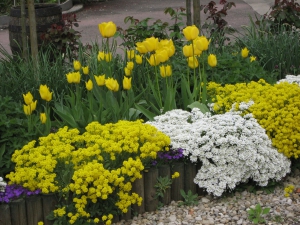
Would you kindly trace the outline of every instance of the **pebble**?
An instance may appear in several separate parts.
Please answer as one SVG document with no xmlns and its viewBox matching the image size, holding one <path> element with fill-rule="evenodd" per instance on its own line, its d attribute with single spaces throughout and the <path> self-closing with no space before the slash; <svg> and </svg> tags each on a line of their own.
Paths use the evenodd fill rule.
<svg viewBox="0 0 300 225">
<path fill-rule="evenodd" d="M 300 200 L 299 193 L 294 193 L 289 197 L 284 197 L 284 186 L 293 185 L 297 188 L 300 187 L 300 171 L 296 171 L 296 173 L 288 176 L 283 183 L 283 186 L 280 185 L 276 187 L 273 193 L 267 194 L 262 191 L 258 191 L 254 194 L 247 191 L 237 192 L 233 195 L 218 197 L 220 198 L 214 197 L 208 195 L 199 197 L 199 204 L 195 206 L 178 206 L 178 202 L 172 201 L 170 205 L 165 206 L 154 212 L 147 212 L 137 216 L 130 220 L 125 221 L 125 219 L 112 225 L 192 225 L 246 225 L 253 224 L 249 220 L 247 210 L 254 208 L 258 204 L 260 204 L 262 208 L 270 207 L 270 212 L 263 217 L 268 225 L 300 225 Z"/>
</svg>

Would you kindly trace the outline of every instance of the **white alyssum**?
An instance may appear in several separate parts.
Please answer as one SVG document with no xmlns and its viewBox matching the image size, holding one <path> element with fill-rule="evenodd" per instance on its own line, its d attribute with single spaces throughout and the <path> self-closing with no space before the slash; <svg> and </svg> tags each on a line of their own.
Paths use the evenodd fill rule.
<svg viewBox="0 0 300 225">
<path fill-rule="evenodd" d="M 149 123 L 156 127 L 163 132 L 170 136 L 172 148 L 183 148 L 185 156 L 189 157 L 191 162 L 200 162 L 202 166 L 195 177 L 194 182 L 211 193 L 216 196 L 221 196 L 226 189 L 234 189 L 236 185 L 242 182 L 246 182 L 251 178 L 261 186 L 266 186 L 269 180 L 279 180 L 290 172 L 290 160 L 273 148 L 271 141 L 266 134 L 265 131 L 250 114 L 242 116 L 240 111 L 232 111 L 224 114 L 218 115 L 203 114 L 199 109 L 194 109 L 190 112 L 177 109 L 168 112 L 163 115 L 155 117 L 155 121 Z M 238 105 L 244 110 L 248 108 L 253 102 Z"/>
<path fill-rule="evenodd" d="M 300 85 L 300 75 L 286 75 L 285 79 L 280 79 L 282 80 L 277 81 L 277 83 L 285 82 L 292 83 L 290 84 L 295 83 L 299 85 Z"/>
<path fill-rule="evenodd" d="M 0 177 L 0 192 L 5 192 L 5 190 L 7 183 L 5 182 L 4 181 L 2 177 Z"/>
</svg>

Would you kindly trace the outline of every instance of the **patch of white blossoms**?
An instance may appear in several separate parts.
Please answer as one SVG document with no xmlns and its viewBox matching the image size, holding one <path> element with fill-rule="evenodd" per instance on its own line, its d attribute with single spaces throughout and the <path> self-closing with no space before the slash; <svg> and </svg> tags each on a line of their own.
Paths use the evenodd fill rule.
<svg viewBox="0 0 300 225">
<path fill-rule="evenodd" d="M 257 123 L 256 119 L 252 117 L 252 114 L 248 114 L 242 117 L 240 111 L 232 111 L 224 114 L 218 115 L 203 114 L 199 109 L 194 108 L 191 113 L 179 109 L 170 111 L 162 115 L 155 117 L 154 121 L 148 122 L 166 134 L 170 136 L 172 147 L 185 149 L 183 154 L 189 158 L 191 162 L 200 162 L 202 166 L 194 179 L 194 182 L 211 193 L 216 196 L 221 196 L 226 189 L 233 189 L 241 182 L 247 182 L 250 178 L 262 186 L 266 186 L 269 180 L 279 180 L 290 172 L 290 160 L 273 148 L 271 141 L 266 134 L 264 129 Z M 253 102 L 243 103 L 239 105 L 244 110 L 248 108 Z"/>
<path fill-rule="evenodd" d="M 0 177 L 0 192 L 5 192 L 5 190 L 7 183 L 5 182 L 4 181 L 2 177 Z"/>
<path fill-rule="evenodd" d="M 290 84 L 295 83 L 299 85 L 300 85 L 300 75 L 286 75 L 285 79 L 282 79 L 277 82 L 278 83 L 285 82 L 292 83 Z"/>
</svg>

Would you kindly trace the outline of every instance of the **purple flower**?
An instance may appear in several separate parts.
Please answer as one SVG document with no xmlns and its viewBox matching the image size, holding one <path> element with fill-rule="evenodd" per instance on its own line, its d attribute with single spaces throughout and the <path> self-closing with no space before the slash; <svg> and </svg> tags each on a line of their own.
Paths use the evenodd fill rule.
<svg viewBox="0 0 300 225">
<path fill-rule="evenodd" d="M 184 150 L 180 148 L 178 149 L 171 149 L 168 151 L 162 151 L 157 153 L 157 161 L 152 161 L 152 165 L 157 165 L 159 162 L 164 163 L 171 163 L 173 161 L 177 161 L 184 158 L 183 151 Z"/>
<path fill-rule="evenodd" d="M 19 185 L 13 184 L 11 185 L 7 185 L 5 188 L 5 192 L 0 192 L 0 203 L 7 203 L 13 200 L 17 199 L 21 197 L 31 196 L 32 195 L 36 195 L 40 193 L 42 191 L 38 189 L 39 190 L 31 191 Z"/>
</svg>

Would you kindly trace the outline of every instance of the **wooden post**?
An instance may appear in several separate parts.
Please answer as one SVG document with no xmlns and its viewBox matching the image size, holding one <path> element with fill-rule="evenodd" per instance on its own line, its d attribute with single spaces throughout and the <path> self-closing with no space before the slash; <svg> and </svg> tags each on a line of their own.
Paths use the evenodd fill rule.
<svg viewBox="0 0 300 225">
<path fill-rule="evenodd" d="M 169 165 L 163 165 L 158 168 L 159 176 L 162 177 L 167 177 L 171 179 L 171 169 Z M 171 200 L 171 188 L 172 187 L 168 188 L 164 194 L 164 197 L 162 198 L 162 202 L 165 206 L 166 205 L 170 204 Z"/>
<path fill-rule="evenodd" d="M 37 73 L 38 63 L 38 48 L 37 39 L 36 22 L 35 11 L 34 0 L 29 0 L 27 1 L 28 5 L 28 13 L 29 21 L 30 33 L 30 37 L 31 51 L 33 63 L 34 63 L 35 73 Z"/>
<path fill-rule="evenodd" d="M 144 172 L 141 179 L 136 179 L 132 184 L 132 192 L 137 193 L 141 198 L 142 196 L 143 202 L 142 200 L 141 206 L 139 206 L 136 204 L 135 203 L 132 207 L 134 212 L 141 214 L 145 212 L 145 203 L 144 186 Z"/>
<path fill-rule="evenodd" d="M 26 199 L 26 200 L 27 222 L 28 220 L 27 224 L 29 225 L 33 224 L 32 225 L 38 224 L 38 222 L 43 221 L 43 213 L 42 202 L 42 198 L 39 196 L 31 196 Z"/>
<path fill-rule="evenodd" d="M 11 211 L 10 212 L 12 216 L 11 218 L 12 224 L 13 225 L 27 225 L 27 221 L 26 210 L 25 200 L 21 199 L 19 199 L 10 203 L 10 207 Z"/>
<path fill-rule="evenodd" d="M 146 171 L 144 174 L 145 176 L 144 185 L 145 191 L 145 211 L 147 212 L 151 212 L 156 210 L 158 206 L 158 200 L 155 196 L 156 192 L 154 185 L 156 184 L 158 176 L 158 169 L 154 168 L 150 168 L 147 173 Z"/>
<path fill-rule="evenodd" d="M 23 59 L 28 60 L 28 54 L 27 43 L 26 26 L 26 13 L 25 4 L 25 0 L 21 0 L 20 2 L 21 8 L 21 26 L 22 32 L 21 30 L 22 42 L 22 53 Z"/>
<path fill-rule="evenodd" d="M 201 25 L 200 10 L 200 0 L 193 0 L 193 24 L 199 28 L 199 29 L 201 33 Z"/>
<path fill-rule="evenodd" d="M 192 25 L 192 19 L 191 15 L 192 17 L 191 10 L 191 0 L 186 0 L 186 14 L 187 20 L 186 25 L 188 26 Z"/>
<path fill-rule="evenodd" d="M 55 222 L 53 221 L 47 220 L 46 216 L 47 217 L 55 208 L 56 210 L 56 205 L 58 204 L 58 200 L 55 194 L 50 194 L 48 195 L 43 195 L 42 197 L 43 219 L 44 225 L 51 225 Z"/>
<path fill-rule="evenodd" d="M 11 221 L 11 217 L 9 204 L 0 204 L 0 225 L 12 225 Z"/>
<path fill-rule="evenodd" d="M 180 163 L 174 163 L 174 165 L 172 168 L 172 174 L 174 174 L 174 172 L 179 172 L 180 176 L 177 178 L 173 179 L 173 182 L 171 188 L 171 199 L 175 201 L 179 201 L 184 199 L 183 198 L 180 192 L 181 189 L 184 190 L 184 163 L 182 162 L 178 162 Z"/>
</svg>

